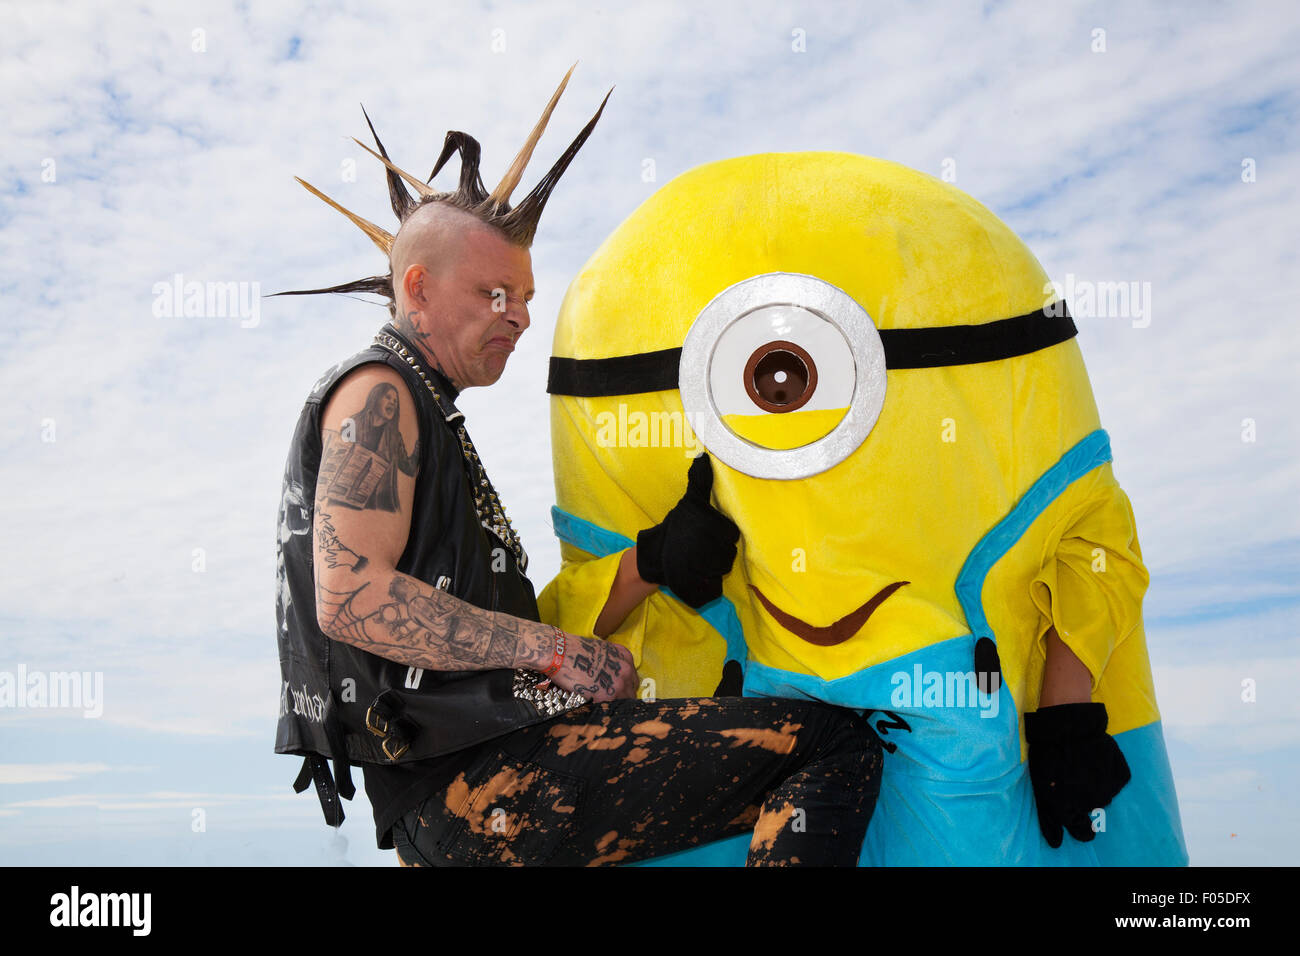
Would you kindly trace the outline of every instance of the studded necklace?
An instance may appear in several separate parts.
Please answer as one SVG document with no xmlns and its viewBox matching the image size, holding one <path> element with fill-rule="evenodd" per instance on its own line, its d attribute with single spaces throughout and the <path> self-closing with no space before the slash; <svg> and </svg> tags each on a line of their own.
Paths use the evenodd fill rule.
<svg viewBox="0 0 1300 956">
<path fill-rule="evenodd" d="M 456 409 L 448 413 L 441 395 L 409 349 L 393 335 L 381 331 L 375 335 L 374 342 L 393 352 L 406 363 L 421 379 L 433 397 L 435 405 L 444 416 L 445 421 L 455 429 L 473 494 L 475 511 L 481 525 L 512 551 L 521 573 L 527 573 L 528 557 L 496 491 L 492 485 L 463 423 L 464 415 Z M 453 424 L 459 418 L 460 424 Z"/>
</svg>

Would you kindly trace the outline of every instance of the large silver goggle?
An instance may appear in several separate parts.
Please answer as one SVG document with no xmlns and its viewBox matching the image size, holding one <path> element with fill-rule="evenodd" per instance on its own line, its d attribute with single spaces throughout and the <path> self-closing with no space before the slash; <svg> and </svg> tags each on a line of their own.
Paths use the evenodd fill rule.
<svg viewBox="0 0 1300 956">
<path fill-rule="evenodd" d="M 633 394 L 677 388 L 690 424 L 707 450 L 726 465 L 756 478 L 793 480 L 821 473 L 847 458 L 870 434 L 884 405 L 887 370 L 980 363 L 1026 354 L 1065 341 L 1078 333 L 1062 300 L 1030 314 L 969 325 L 880 330 L 860 304 L 837 286 L 807 274 L 767 273 L 741 281 L 721 291 L 696 316 L 681 348 L 600 359 L 551 358 L 548 393 L 588 397 Z M 805 440 L 796 447 L 770 447 L 754 436 L 774 424 L 778 436 L 789 420 L 765 422 L 763 417 L 802 413 Z M 813 435 L 806 434 L 807 419 L 814 419 Z"/>
</svg>

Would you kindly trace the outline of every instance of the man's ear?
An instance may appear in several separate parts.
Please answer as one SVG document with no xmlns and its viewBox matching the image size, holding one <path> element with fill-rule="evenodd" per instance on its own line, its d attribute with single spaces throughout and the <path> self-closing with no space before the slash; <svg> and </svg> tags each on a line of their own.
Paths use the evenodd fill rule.
<svg viewBox="0 0 1300 956">
<path fill-rule="evenodd" d="M 402 277 L 401 287 L 405 294 L 407 301 L 417 310 L 422 311 L 429 305 L 426 288 L 429 278 L 429 272 L 424 266 L 418 263 L 413 263 L 407 267 Z"/>
</svg>

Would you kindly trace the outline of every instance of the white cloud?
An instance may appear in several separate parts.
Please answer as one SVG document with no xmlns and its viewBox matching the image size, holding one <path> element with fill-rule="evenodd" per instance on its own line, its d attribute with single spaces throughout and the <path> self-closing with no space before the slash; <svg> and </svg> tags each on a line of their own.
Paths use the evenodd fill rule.
<svg viewBox="0 0 1300 956">
<path fill-rule="evenodd" d="M 1223 735 L 1235 750 L 1257 752 L 1285 747 L 1294 748 L 1300 743 L 1300 699 L 1295 692 L 1300 683 L 1300 663 L 1294 659 L 1244 659 L 1228 662 L 1153 668 L 1164 724 L 1174 732 L 1195 734 L 1203 740 L 1207 732 Z"/>
<path fill-rule="evenodd" d="M 72 780 L 82 776 L 101 773 L 114 768 L 102 763 L 47 763 L 45 764 L 0 764 L 0 784 L 20 784 L 43 783 Z"/>
<path fill-rule="evenodd" d="M 275 812 L 273 808 L 266 808 L 266 804 L 295 800 L 297 794 L 242 794 L 157 791 L 140 794 L 65 794 L 8 803 L 4 806 L 12 810 L 31 809 L 91 809 L 104 812 L 176 809 L 188 811 L 197 806 L 206 809 L 243 803 Z"/>
<path fill-rule="evenodd" d="M 1199 776 L 1186 776 L 1178 779 L 1177 789 L 1181 801 L 1209 801 L 1222 802 L 1237 801 L 1262 790 L 1264 777 L 1258 769 L 1238 767 Z"/>
</svg>

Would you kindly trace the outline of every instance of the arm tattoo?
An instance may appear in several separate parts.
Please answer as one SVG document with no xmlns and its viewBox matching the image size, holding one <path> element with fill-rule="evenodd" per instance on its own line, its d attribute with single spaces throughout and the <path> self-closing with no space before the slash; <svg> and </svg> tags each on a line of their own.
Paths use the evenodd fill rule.
<svg viewBox="0 0 1300 956">
<path fill-rule="evenodd" d="M 320 573 L 346 567 L 356 576 L 317 574 L 317 619 L 325 635 L 398 663 L 435 670 L 465 671 L 520 667 L 543 669 L 552 659 L 555 641 L 549 628 L 537 623 L 480 608 L 388 567 L 370 568 L 371 561 L 342 542 L 334 522 L 334 505 L 354 510 L 379 509 L 398 513 L 397 473 L 413 476 L 418 472 L 419 441 L 409 454 L 397 425 L 399 420 L 399 389 L 385 382 L 372 387 L 364 407 L 343 422 L 339 430 L 324 428 L 322 455 L 316 486 L 316 568 Z"/>
<path fill-rule="evenodd" d="M 389 601 L 368 613 L 360 613 L 352 604 L 368 584 L 349 592 L 337 592 L 318 584 L 318 616 L 327 635 L 398 663 L 435 670 L 482 670 L 546 665 L 553 652 L 540 631 L 529 641 L 523 629 L 545 627 L 497 612 L 486 611 L 404 575 L 394 574 L 389 581 Z"/>
<path fill-rule="evenodd" d="M 393 512 L 401 511 L 396 477 L 398 472 L 413 477 L 418 471 L 419 441 L 409 453 L 399 427 L 400 403 L 398 390 L 387 381 L 373 386 L 363 407 L 343 422 L 342 430 L 326 429 L 318 478 L 318 498 L 330 504 L 361 510 L 372 508 Z"/>
<path fill-rule="evenodd" d="M 364 570 L 369 562 L 367 558 L 359 554 L 341 542 L 332 523 L 332 515 L 324 510 L 316 512 L 319 525 L 317 547 L 321 553 L 326 567 L 332 569 L 345 566 L 355 573 Z"/>
</svg>

